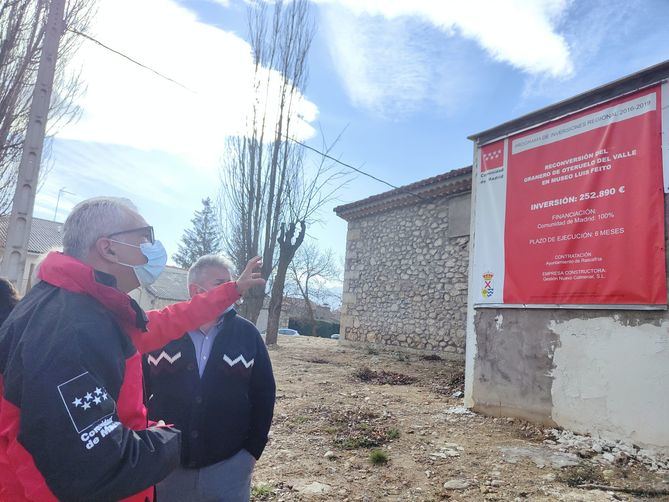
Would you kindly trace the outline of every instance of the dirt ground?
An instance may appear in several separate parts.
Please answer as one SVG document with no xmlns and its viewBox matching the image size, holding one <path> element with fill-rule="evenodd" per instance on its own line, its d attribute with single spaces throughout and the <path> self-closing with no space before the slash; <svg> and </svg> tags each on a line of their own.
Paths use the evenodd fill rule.
<svg viewBox="0 0 669 502">
<path fill-rule="evenodd" d="M 280 337 L 278 346 L 270 351 L 277 383 L 277 401 L 270 441 L 254 472 L 253 501 L 294 501 L 310 500 L 347 501 L 527 500 L 548 501 L 669 500 L 662 492 L 669 490 L 669 472 L 653 472 L 638 464 L 620 466 L 551 450 L 544 430 L 521 421 L 480 416 L 466 412 L 458 392 L 463 390 L 463 366 L 440 360 L 425 360 L 418 357 L 345 348 L 331 340 L 306 337 Z M 578 485 L 595 485 L 627 490 L 633 493 L 603 489 L 582 488 Z M 574 465 L 559 467 L 566 454 Z"/>
</svg>

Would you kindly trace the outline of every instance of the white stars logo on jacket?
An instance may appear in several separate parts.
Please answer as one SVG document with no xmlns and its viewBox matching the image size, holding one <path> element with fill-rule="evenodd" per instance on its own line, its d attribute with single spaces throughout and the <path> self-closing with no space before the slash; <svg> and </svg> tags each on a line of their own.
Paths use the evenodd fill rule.
<svg viewBox="0 0 669 502">
<path fill-rule="evenodd" d="M 80 434 L 100 421 L 114 414 L 116 409 L 113 399 L 102 385 L 88 371 L 57 385 L 57 389 L 69 417 L 76 431 Z"/>
</svg>

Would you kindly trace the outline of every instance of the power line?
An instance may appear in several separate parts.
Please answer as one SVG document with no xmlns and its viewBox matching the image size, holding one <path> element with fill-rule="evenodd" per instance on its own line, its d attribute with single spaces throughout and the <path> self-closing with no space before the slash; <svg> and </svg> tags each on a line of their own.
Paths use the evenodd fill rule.
<svg viewBox="0 0 669 502">
<path fill-rule="evenodd" d="M 323 157 L 328 159 L 356 172 L 388 186 L 396 190 L 401 190 L 424 201 L 428 200 L 413 191 L 403 187 L 399 187 L 373 175 L 329 155 L 294 138 L 281 134 L 284 138 L 302 147 L 312 151 Z M 67 26 L 66 30 L 83 37 L 95 43 L 105 49 L 151 72 L 159 77 L 171 82 L 192 93 L 197 94 L 197 92 L 192 90 L 183 84 L 165 75 L 154 69 L 119 51 L 114 49 L 93 37 L 92 36 Z"/>
<path fill-rule="evenodd" d="M 192 93 L 196 93 L 195 92 L 183 84 L 138 61 L 127 55 L 119 51 L 112 48 L 91 36 L 72 28 L 67 27 L 66 30 L 83 37 L 97 44 L 107 50 L 149 71 L 162 78 L 175 84 Z"/>
<path fill-rule="evenodd" d="M 399 187 L 351 165 L 316 149 L 300 141 L 286 135 L 281 135 L 286 139 L 295 143 L 324 157 L 350 169 L 361 174 L 377 181 L 397 190 L 402 190 L 422 200 L 426 200 L 425 198 L 414 192 L 404 187 Z"/>
</svg>

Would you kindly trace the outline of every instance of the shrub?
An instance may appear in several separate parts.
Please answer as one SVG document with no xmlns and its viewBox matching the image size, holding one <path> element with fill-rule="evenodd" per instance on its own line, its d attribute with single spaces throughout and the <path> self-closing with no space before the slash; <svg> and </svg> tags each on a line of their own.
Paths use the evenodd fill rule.
<svg viewBox="0 0 669 502">
<path fill-rule="evenodd" d="M 371 463 L 374 465 L 383 465 L 389 462 L 389 456 L 385 451 L 376 449 L 370 452 L 369 458 Z"/>
</svg>

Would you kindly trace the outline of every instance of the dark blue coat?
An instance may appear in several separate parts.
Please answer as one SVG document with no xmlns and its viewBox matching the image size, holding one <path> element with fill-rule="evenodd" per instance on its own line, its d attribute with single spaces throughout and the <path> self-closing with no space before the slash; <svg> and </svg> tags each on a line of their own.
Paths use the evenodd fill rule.
<svg viewBox="0 0 669 502">
<path fill-rule="evenodd" d="M 199 374 L 193 342 L 188 334 L 159 350 L 144 356 L 144 371 L 150 420 L 163 420 L 182 431 L 182 466 L 196 468 L 213 464 L 232 456 L 242 449 L 249 451 L 256 459 L 260 458 L 266 444 L 272 418 L 275 399 L 275 384 L 268 352 L 256 327 L 233 309 L 222 317 L 217 326 L 218 332 L 202 377 Z"/>
</svg>

